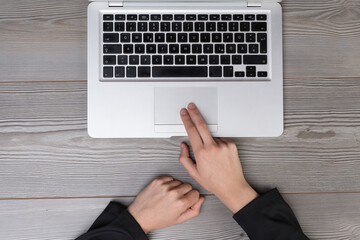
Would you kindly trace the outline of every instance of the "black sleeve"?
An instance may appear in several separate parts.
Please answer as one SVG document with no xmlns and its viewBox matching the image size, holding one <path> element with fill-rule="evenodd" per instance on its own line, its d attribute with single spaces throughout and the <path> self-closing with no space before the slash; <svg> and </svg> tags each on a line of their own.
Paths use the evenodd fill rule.
<svg viewBox="0 0 360 240">
<path fill-rule="evenodd" d="M 103 212 L 96 220 L 91 227 L 88 232 L 76 239 L 77 240 L 148 240 L 146 235 L 140 226 L 130 213 L 124 207 L 117 203 L 111 202 L 106 208 Z"/>
<path fill-rule="evenodd" d="M 251 202 L 234 215 L 233 217 L 243 229 L 251 240 L 265 239 L 282 240 L 308 240 L 309 238 L 305 236 L 293 212 L 289 206 L 284 200 L 277 189 L 273 189 L 257 198 Z"/>
</svg>

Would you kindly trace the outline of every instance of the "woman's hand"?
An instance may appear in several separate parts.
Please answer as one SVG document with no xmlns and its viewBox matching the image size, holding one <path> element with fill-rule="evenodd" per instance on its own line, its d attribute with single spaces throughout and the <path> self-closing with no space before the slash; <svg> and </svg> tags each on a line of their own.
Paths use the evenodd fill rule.
<svg viewBox="0 0 360 240">
<path fill-rule="evenodd" d="M 238 211 L 259 195 L 250 187 L 245 179 L 243 173 L 241 164 L 238 155 L 238 151 L 236 145 L 230 140 L 223 138 L 213 138 L 208 130 L 207 125 L 194 103 L 190 103 L 188 109 L 182 109 L 180 114 L 190 140 L 196 161 L 196 165 L 189 156 L 189 147 L 183 142 L 181 146 L 181 154 L 179 160 L 191 176 L 203 187 L 214 194 L 234 213 Z"/>
<path fill-rule="evenodd" d="M 150 183 L 145 189 L 141 191 L 132 204 L 128 208 L 129 213 L 133 216 L 145 232 L 147 233 L 153 230 L 163 228 L 182 223 L 199 215 L 200 209 L 204 200 L 204 198 L 200 196 L 198 191 L 192 189 L 192 186 L 188 184 L 184 184 L 179 181 L 175 180 L 171 177 L 158 177 Z"/>
</svg>

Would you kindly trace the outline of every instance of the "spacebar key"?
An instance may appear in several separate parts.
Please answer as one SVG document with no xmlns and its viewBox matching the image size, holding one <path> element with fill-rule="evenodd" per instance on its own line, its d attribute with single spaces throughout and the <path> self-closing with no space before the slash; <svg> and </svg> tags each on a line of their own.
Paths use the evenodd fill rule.
<svg viewBox="0 0 360 240">
<path fill-rule="evenodd" d="M 155 66 L 156 67 L 152 67 L 152 76 L 161 78 L 162 77 L 178 77 L 176 78 L 185 77 L 207 77 L 208 73 L 208 69 L 206 66 L 196 67 L 188 66 L 184 67 L 180 66 L 179 67 Z"/>
</svg>

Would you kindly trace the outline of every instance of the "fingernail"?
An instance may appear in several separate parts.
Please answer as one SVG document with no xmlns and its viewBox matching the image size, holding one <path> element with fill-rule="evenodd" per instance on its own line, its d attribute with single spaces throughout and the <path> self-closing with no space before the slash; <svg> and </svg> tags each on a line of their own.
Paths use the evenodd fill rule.
<svg viewBox="0 0 360 240">
<path fill-rule="evenodd" d="M 189 109 L 194 110 L 196 107 L 194 103 L 190 103 L 188 106 Z"/>
<path fill-rule="evenodd" d="M 185 148 L 185 144 L 183 142 L 181 145 L 181 148 Z"/>
<path fill-rule="evenodd" d="M 180 112 L 181 115 L 185 116 L 187 114 L 187 110 L 184 108 L 182 108 Z"/>
</svg>

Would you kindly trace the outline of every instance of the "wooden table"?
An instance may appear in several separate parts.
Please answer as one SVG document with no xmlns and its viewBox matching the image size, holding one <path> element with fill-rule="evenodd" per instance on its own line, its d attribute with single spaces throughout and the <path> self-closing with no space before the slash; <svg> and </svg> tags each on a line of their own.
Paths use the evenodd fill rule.
<svg viewBox="0 0 360 240">
<path fill-rule="evenodd" d="M 86 18 L 87 0 L 0 0 L 0 214 L 0 239 L 13 240 L 62 240 L 72 239 L 84 232 L 112 198 L 127 204 L 151 180 L 159 175 L 168 174 L 182 181 L 191 183 L 207 196 L 200 216 L 184 224 L 151 233 L 151 239 L 247 239 L 246 234 L 232 219 L 232 215 L 215 197 L 204 190 L 190 178 L 178 161 L 179 145 L 187 138 L 153 139 L 91 139 L 86 132 Z M 269 139 L 259 138 L 234 139 L 238 146 L 246 177 L 260 191 L 277 186 L 292 207 L 307 235 L 312 239 L 360 239 L 360 10 L 360 0 L 284 0 L 284 6 L 285 132 L 281 137 Z"/>
</svg>

